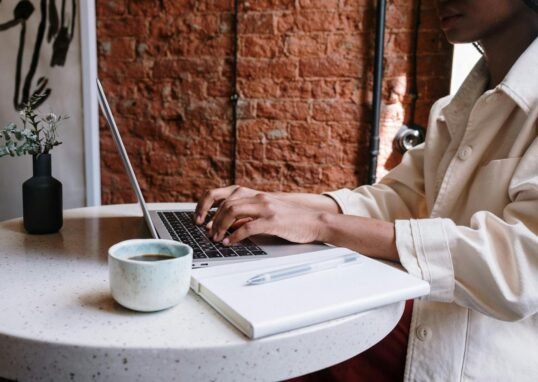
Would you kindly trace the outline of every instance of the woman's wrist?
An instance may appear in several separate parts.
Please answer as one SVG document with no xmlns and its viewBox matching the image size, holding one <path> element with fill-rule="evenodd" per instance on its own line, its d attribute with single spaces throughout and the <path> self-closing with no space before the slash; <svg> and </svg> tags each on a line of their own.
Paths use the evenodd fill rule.
<svg viewBox="0 0 538 382">
<path fill-rule="evenodd" d="M 336 214 L 341 212 L 340 208 L 334 199 L 326 195 L 306 193 L 293 193 L 279 192 L 275 192 L 270 194 L 280 200 L 281 200 L 305 207 L 313 210 L 334 213 Z"/>
<path fill-rule="evenodd" d="M 337 246 L 349 248 L 365 255 L 392 261 L 399 262 L 399 258 L 395 242 L 395 235 L 394 224 L 376 219 L 323 212 L 317 214 L 316 225 L 317 235 L 318 241 Z"/>
</svg>

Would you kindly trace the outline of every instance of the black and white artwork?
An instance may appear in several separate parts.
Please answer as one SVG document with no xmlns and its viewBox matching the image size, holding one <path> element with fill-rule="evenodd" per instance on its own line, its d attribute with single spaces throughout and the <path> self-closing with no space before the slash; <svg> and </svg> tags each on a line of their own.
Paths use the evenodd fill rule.
<svg viewBox="0 0 538 382">
<path fill-rule="evenodd" d="M 81 41 L 81 17 L 90 19 L 96 16 L 86 12 L 81 16 L 81 9 L 87 7 L 87 0 L 0 0 L 0 125 L 4 126 L 11 122 L 20 124 L 19 110 L 36 93 L 46 95 L 41 99 L 42 104 L 38 106 L 38 111 L 43 114 L 51 112 L 69 116 L 68 120 L 64 121 L 58 131 L 59 139 L 63 143 L 53 150 L 53 175 L 62 181 L 64 188 L 64 208 L 84 205 L 85 197 L 84 140 L 84 117 L 83 108 L 84 100 L 82 48 Z M 23 157 L 2 157 L 0 161 L 0 178 L 10 181 L 0 181 L 0 220 L 20 216 L 22 212 L 21 192 L 20 188 L 25 179 L 31 177 L 31 158 Z"/>
<path fill-rule="evenodd" d="M 52 91 L 48 77 L 36 75 L 41 55 L 43 44 L 50 44 L 52 51 L 49 64 L 51 68 L 56 66 L 64 67 L 74 35 L 76 19 L 76 0 L 41 0 L 34 3 L 28 0 L 12 1 L 0 0 L 1 17 L 0 22 L 0 39 L 4 32 L 13 29 L 18 30 L 18 40 L 16 45 L 16 52 L 3 50 L 3 55 L 14 57 L 14 94 L 12 95 L 13 105 L 16 110 L 20 110 L 33 94 L 46 94 L 47 97 L 42 98 L 41 102 L 45 102 Z M 37 24 L 37 29 L 29 30 L 28 23 Z"/>
</svg>

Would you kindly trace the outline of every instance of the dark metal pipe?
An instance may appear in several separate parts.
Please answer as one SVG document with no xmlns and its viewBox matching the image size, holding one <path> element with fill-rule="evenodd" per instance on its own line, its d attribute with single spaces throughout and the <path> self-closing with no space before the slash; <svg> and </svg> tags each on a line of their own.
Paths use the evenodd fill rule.
<svg viewBox="0 0 538 382">
<path fill-rule="evenodd" d="M 230 97 L 232 105 L 232 141 L 231 164 L 231 173 L 230 178 L 231 184 L 236 184 L 236 175 L 237 171 L 236 167 L 237 157 L 237 143 L 238 139 L 237 124 L 237 106 L 239 98 L 237 87 L 237 77 L 238 55 L 238 0 L 234 0 L 234 9 L 232 19 L 232 35 L 233 41 L 232 64 L 231 77 L 232 93 Z"/>
<path fill-rule="evenodd" d="M 370 156 L 368 174 L 368 184 L 374 184 L 376 181 L 377 160 L 379 152 L 379 134 L 380 112 L 383 72 L 384 38 L 385 20 L 386 0 L 378 0 L 377 4 L 376 19 L 375 55 L 374 64 L 374 81 L 373 88 L 372 111 L 372 122 L 370 138 Z"/>
</svg>

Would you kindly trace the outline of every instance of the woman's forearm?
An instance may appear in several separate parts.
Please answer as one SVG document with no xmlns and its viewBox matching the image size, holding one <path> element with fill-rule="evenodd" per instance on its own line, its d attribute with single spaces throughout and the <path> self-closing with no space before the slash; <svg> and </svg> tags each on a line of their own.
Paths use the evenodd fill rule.
<svg viewBox="0 0 538 382">
<path fill-rule="evenodd" d="M 279 199 L 304 207 L 316 210 L 322 212 L 332 213 L 336 214 L 341 213 L 341 211 L 337 203 L 330 197 L 324 195 L 307 193 L 294 193 L 278 192 L 274 192 L 270 194 Z"/>
<path fill-rule="evenodd" d="M 278 193 L 271 193 L 276 197 L 285 201 L 321 212 L 320 215 L 320 240 L 327 243 L 352 249 L 369 256 L 392 261 L 399 262 L 395 241 L 394 224 L 385 221 L 369 218 L 347 215 L 343 215 L 337 203 L 331 198 L 325 195 L 304 193 Z"/>
<path fill-rule="evenodd" d="M 395 232 L 393 223 L 375 219 L 348 215 L 329 213 L 321 213 L 319 220 L 319 240 L 326 243 L 351 249 L 368 256 L 392 261 L 400 263 L 395 242 Z"/>
</svg>

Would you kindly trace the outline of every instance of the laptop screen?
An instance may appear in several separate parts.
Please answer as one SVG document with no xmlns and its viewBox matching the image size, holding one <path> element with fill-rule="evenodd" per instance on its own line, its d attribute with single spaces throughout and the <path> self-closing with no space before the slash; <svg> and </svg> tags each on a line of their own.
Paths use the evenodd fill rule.
<svg viewBox="0 0 538 382">
<path fill-rule="evenodd" d="M 139 203 L 142 209 L 144 217 L 153 237 L 158 238 L 159 237 L 151 220 L 149 214 L 145 201 L 138 183 L 124 146 L 118 129 L 108 103 L 103 89 L 99 79 L 97 79 L 98 97 L 100 106 L 106 120 L 110 128 L 119 153 L 129 178 L 131 185 L 134 190 Z"/>
</svg>

